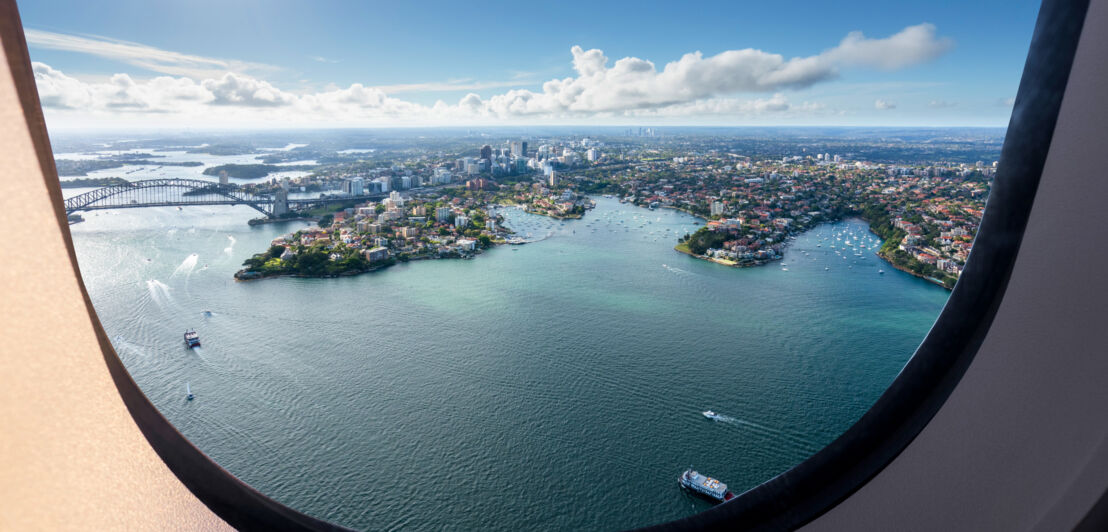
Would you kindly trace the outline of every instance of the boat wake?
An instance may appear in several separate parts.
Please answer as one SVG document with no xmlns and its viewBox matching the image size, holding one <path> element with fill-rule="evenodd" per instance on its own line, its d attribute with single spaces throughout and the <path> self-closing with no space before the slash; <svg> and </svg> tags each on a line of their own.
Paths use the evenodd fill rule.
<svg viewBox="0 0 1108 532">
<path fill-rule="evenodd" d="M 821 447 L 806 437 L 786 431 L 772 428 L 767 426 L 737 418 L 716 413 L 708 410 L 704 415 L 713 421 L 745 428 L 756 434 L 766 438 L 771 438 L 778 441 L 786 442 L 789 446 L 804 450 L 805 452 L 813 453 Z M 707 414 L 711 412 L 710 416 Z"/>
<path fill-rule="evenodd" d="M 172 275 L 175 276 L 181 274 L 187 275 L 192 273 L 198 262 L 198 254 L 194 253 L 188 256 L 174 271 Z"/>
<path fill-rule="evenodd" d="M 204 350 L 202 346 L 197 346 L 188 350 L 193 353 L 205 363 L 210 363 L 205 355 Z"/>
<path fill-rule="evenodd" d="M 141 356 L 146 356 L 149 352 L 141 346 L 127 341 L 120 335 L 113 339 L 112 344 L 117 353 L 124 354 L 133 354 Z"/>
<path fill-rule="evenodd" d="M 761 430 L 775 432 L 774 430 L 762 425 L 722 414 L 715 413 L 709 418 L 717 422 L 750 427 L 759 429 Z"/>
<path fill-rule="evenodd" d="M 236 242 L 236 240 L 233 236 L 229 235 L 228 234 L 228 238 L 230 242 L 229 246 L 225 248 L 223 250 L 226 254 L 231 255 L 233 251 L 234 246 Z"/>
<path fill-rule="evenodd" d="M 682 269 L 670 266 L 663 264 L 662 267 L 667 270 L 674 273 L 682 274 L 687 275 L 691 275 L 692 273 Z"/>
<path fill-rule="evenodd" d="M 156 279 L 151 279 L 146 281 L 146 284 L 152 300 L 160 306 L 173 300 L 170 290 L 172 290 L 169 286 Z"/>
</svg>

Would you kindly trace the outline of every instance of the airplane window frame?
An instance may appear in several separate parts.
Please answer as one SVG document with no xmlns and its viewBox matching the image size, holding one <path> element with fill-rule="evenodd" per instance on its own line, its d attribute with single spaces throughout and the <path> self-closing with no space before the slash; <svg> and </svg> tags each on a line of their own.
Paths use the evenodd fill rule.
<svg viewBox="0 0 1108 532">
<path fill-rule="evenodd" d="M 1007 287 L 1036 194 L 1089 5 L 1088 0 L 1045 0 L 1041 7 L 1001 155 L 999 168 L 972 253 L 961 278 L 932 328 L 899 375 L 871 408 L 838 438 L 805 461 L 724 504 L 678 521 L 656 525 L 650 529 L 752 528 L 796 528 L 819 517 L 874 477 L 913 441 L 947 400 L 973 359 L 987 333 Z M 82 283 L 81 289 L 106 363 L 120 395 L 147 441 L 174 474 L 193 494 L 232 527 L 250 529 L 347 530 L 341 526 L 303 514 L 273 500 L 236 478 L 200 451 L 165 418 L 139 388 L 111 346 Z M 9 42 L 6 31 L 4 45 L 57 217 L 68 247 L 75 272 L 77 267 L 60 188 L 25 41 L 20 30 L 17 42 Z M 21 28 L 17 13 L 13 23 Z"/>
</svg>

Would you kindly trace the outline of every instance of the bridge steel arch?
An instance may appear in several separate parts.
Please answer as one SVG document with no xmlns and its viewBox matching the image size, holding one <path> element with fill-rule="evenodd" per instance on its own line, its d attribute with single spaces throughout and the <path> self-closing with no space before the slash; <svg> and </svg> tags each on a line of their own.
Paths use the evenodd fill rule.
<svg viewBox="0 0 1108 532">
<path fill-rule="evenodd" d="M 235 186 L 200 180 L 179 178 L 141 180 L 100 188 L 64 200 L 66 215 L 79 211 L 159 206 L 216 205 L 246 205 L 268 216 L 272 215 L 265 205 L 272 205 L 273 199 L 242 192 Z M 203 190 L 205 196 L 218 196 L 226 199 L 221 200 L 201 199 L 191 199 L 183 193 Z"/>
</svg>

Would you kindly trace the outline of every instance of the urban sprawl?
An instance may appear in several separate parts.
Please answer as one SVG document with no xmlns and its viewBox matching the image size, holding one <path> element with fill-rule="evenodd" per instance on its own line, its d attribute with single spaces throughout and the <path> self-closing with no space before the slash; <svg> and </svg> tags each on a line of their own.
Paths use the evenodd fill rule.
<svg viewBox="0 0 1108 532">
<path fill-rule="evenodd" d="M 644 208 L 674 208 L 705 219 L 703 227 L 675 242 L 678 252 L 736 267 L 755 266 L 780 259 L 790 239 L 815 225 L 853 216 L 862 217 L 885 242 L 878 253 L 897 268 L 952 288 L 972 247 L 996 165 L 982 161 L 909 163 L 871 162 L 850 154 L 808 151 L 780 156 L 746 155 L 692 140 L 656 144 L 576 137 L 541 139 L 537 148 L 523 140 L 456 148 L 456 152 L 411 150 L 316 168 L 310 175 L 249 186 L 260 193 L 322 192 L 330 197 L 377 195 L 382 199 L 279 215 L 317 219 L 319 224 L 275 239 L 270 249 L 247 260 L 236 278 L 249 279 L 277 275 L 327 276 L 360 273 L 403 261 L 439 258 L 469 258 L 492 246 L 526 242 L 504 225 L 499 210 L 508 207 L 559 218 L 580 218 L 593 206 L 590 195 L 611 195 Z M 655 135 L 649 130 L 626 131 L 635 140 Z"/>
</svg>

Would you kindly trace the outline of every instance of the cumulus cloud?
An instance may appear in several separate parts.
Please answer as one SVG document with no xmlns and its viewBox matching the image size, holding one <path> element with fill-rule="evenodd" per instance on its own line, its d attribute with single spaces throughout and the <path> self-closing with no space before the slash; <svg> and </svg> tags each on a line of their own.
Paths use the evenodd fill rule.
<svg viewBox="0 0 1108 532">
<path fill-rule="evenodd" d="M 41 104 L 48 108 L 73 109 L 84 109 L 89 108 L 92 101 L 92 96 L 89 91 L 88 85 L 61 72 L 43 63 L 33 63 L 32 68 L 35 78 Z"/>
<path fill-rule="evenodd" d="M 878 110 L 890 110 L 896 108 L 896 104 L 893 102 L 881 99 L 876 99 L 874 103 L 874 108 Z"/>
<path fill-rule="evenodd" d="M 541 92 L 526 90 L 511 90 L 482 102 L 489 113 L 501 117 L 547 115 L 562 116 L 595 113 L 627 112 L 675 106 L 741 92 L 769 92 L 804 88 L 837 77 L 842 67 L 859 67 L 894 70 L 932 60 L 950 50 L 953 44 L 949 39 L 937 37 L 935 27 L 929 23 L 909 27 L 887 38 L 871 39 L 858 32 L 850 33 L 835 47 L 814 56 L 786 59 L 780 55 L 754 49 L 730 50 L 706 58 L 701 52 L 689 53 L 659 69 L 652 61 L 627 56 L 609 65 L 609 58 L 599 49 L 586 50 L 577 45 L 571 49 L 573 67 L 578 76 L 552 80 L 543 84 Z"/>
<path fill-rule="evenodd" d="M 211 103 L 217 105 L 230 105 L 252 107 L 276 107 L 289 105 L 295 101 L 295 97 L 276 88 L 267 82 L 231 73 L 227 73 L 219 79 L 205 79 L 200 84 L 212 94 Z"/>
<path fill-rule="evenodd" d="M 115 74 L 103 83 L 87 83 L 69 76 L 45 64 L 36 62 L 32 64 L 41 102 L 44 108 L 92 111 L 114 110 L 119 111 L 172 112 L 182 109 L 183 105 L 211 102 L 213 95 L 191 79 L 163 76 L 140 82 L 136 81 L 126 74 Z"/>
<path fill-rule="evenodd" d="M 790 58 L 756 49 L 729 50 L 710 56 L 694 51 L 661 66 L 642 58 L 625 57 L 612 61 L 601 50 L 572 46 L 570 53 L 574 75 L 544 82 L 538 90 L 514 88 L 487 96 L 472 91 L 451 104 L 441 100 L 430 106 L 391 96 L 398 92 L 478 90 L 521 83 L 454 80 L 443 83 L 395 85 L 373 87 L 360 84 L 308 93 L 291 93 L 260 79 L 233 70 L 231 63 L 162 51 L 158 64 L 188 64 L 219 72 L 204 76 L 164 76 L 140 81 L 121 73 L 104 82 L 83 82 L 39 62 L 34 67 L 41 98 L 45 107 L 61 110 L 153 112 L 190 114 L 195 117 L 211 116 L 212 105 L 221 107 L 220 119 L 233 114 L 299 122 L 396 120 L 412 122 L 505 121 L 529 119 L 587 119 L 593 117 L 647 116 L 674 117 L 684 116 L 735 117 L 824 111 L 821 104 L 810 102 L 790 103 L 785 93 L 839 77 L 842 69 L 859 68 L 894 70 L 936 59 L 952 47 L 951 40 L 938 37 L 933 25 L 920 23 L 885 38 L 870 39 L 858 32 L 849 33 L 838 45 L 812 56 Z M 99 41 L 99 46 L 138 64 L 136 44 Z M 40 35 L 35 38 L 39 45 L 76 46 L 73 41 Z M 892 101 L 876 100 L 875 109 L 894 109 Z M 737 98 L 741 93 L 770 94 L 761 98 Z"/>
<path fill-rule="evenodd" d="M 925 23 L 905 28 L 896 34 L 884 39 L 868 39 L 859 31 L 849 33 L 838 46 L 821 54 L 823 58 L 836 64 L 868 67 L 890 71 L 930 61 L 935 59 L 952 49 L 954 44 L 950 38 L 937 38 L 935 25 Z"/>
</svg>

